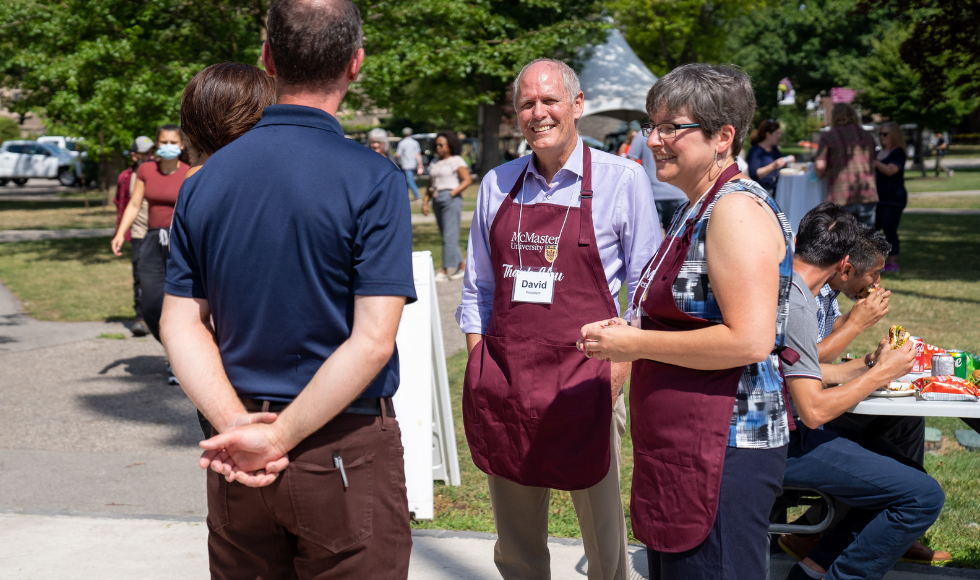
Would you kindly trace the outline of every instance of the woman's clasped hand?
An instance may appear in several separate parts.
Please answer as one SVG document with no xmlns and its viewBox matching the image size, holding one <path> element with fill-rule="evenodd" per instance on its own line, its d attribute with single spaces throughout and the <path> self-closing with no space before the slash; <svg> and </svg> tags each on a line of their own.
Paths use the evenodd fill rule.
<svg viewBox="0 0 980 580">
<path fill-rule="evenodd" d="M 596 358 L 612 362 L 630 362 L 640 358 L 635 347 L 642 338 L 643 331 L 637 328 L 631 327 L 627 321 L 617 317 L 588 324 L 582 327 L 581 331 L 582 337 L 576 343 L 578 350 L 584 353 L 587 358 Z"/>
</svg>

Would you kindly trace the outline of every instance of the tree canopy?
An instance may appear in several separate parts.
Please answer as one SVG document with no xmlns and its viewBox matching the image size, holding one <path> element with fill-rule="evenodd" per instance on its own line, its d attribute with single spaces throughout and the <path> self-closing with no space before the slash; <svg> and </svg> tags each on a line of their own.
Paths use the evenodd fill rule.
<svg viewBox="0 0 980 580">
<path fill-rule="evenodd" d="M 482 173 L 499 163 L 497 136 L 508 93 L 508 87 L 525 63 L 537 57 L 559 58 L 575 65 L 581 46 L 604 41 L 604 32 L 609 25 L 597 17 L 603 4 L 595 0 L 389 0 L 380 1 L 354 0 L 361 10 L 364 24 L 366 58 L 361 78 L 353 90 L 362 100 L 388 109 L 397 117 L 425 121 L 437 126 L 459 129 L 482 125 L 483 138 Z M 478 123 L 478 109 L 482 109 L 482 123 Z"/>
<path fill-rule="evenodd" d="M 734 33 L 742 17 L 764 5 L 764 0 L 612 0 L 608 6 L 630 46 L 655 74 L 662 75 L 682 64 L 697 62 L 723 62 L 730 58 L 729 45 L 730 35 Z"/>
<path fill-rule="evenodd" d="M 225 61 L 256 62 L 260 49 L 259 34 L 265 18 L 265 0 L 4 0 L 0 6 L 0 85 L 22 89 L 21 98 L 7 105 L 15 112 L 38 110 L 50 125 L 69 134 L 84 136 L 97 146 L 100 134 L 107 150 L 125 149 L 136 135 L 150 133 L 161 124 L 178 119 L 181 90 L 195 73 L 210 64 Z"/>
</svg>

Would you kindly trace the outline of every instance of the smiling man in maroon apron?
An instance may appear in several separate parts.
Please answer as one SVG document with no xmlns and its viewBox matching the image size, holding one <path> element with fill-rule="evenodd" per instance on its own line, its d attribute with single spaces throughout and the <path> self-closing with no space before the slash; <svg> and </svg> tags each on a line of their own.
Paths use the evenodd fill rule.
<svg viewBox="0 0 980 580">
<path fill-rule="evenodd" d="M 630 367 L 587 358 L 575 346 L 582 324 L 617 315 L 617 296 L 624 280 L 630 292 L 636 285 L 643 264 L 652 256 L 660 242 L 658 223 L 649 180 L 636 163 L 585 147 L 575 128 L 585 100 L 574 71 L 559 61 L 543 59 L 527 64 L 514 83 L 514 98 L 520 127 L 534 153 L 492 170 L 482 181 L 470 235 L 465 283 L 457 320 L 466 336 L 470 355 L 465 377 L 463 411 L 467 438 L 475 464 L 487 474 L 498 537 L 494 555 L 497 568 L 505 579 L 550 579 L 550 559 L 547 542 L 550 489 L 571 490 L 584 541 L 590 579 L 625 579 L 629 576 L 624 515 L 619 490 L 620 440 L 625 428 L 625 410 L 621 389 Z"/>
</svg>

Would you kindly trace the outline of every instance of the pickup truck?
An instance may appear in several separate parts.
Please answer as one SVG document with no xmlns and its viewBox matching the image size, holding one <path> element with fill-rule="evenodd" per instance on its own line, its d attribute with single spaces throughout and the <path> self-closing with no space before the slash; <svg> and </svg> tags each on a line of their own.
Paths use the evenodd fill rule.
<svg viewBox="0 0 980 580">
<path fill-rule="evenodd" d="M 9 180 L 19 186 L 24 186 L 29 178 L 40 178 L 57 179 L 62 185 L 70 187 L 76 183 L 79 160 L 67 151 L 50 144 L 33 141 L 17 140 L 3 142 L 0 146 L 0 186 L 5 186 Z"/>
</svg>

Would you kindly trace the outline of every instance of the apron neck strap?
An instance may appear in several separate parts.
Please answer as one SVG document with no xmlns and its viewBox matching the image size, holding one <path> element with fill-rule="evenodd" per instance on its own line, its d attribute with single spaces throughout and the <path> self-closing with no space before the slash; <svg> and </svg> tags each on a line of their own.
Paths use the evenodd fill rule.
<svg viewBox="0 0 980 580">
<path fill-rule="evenodd" d="M 724 170 L 723 170 L 706 196 L 696 217 L 687 224 L 689 226 L 701 218 L 713 201 L 717 194 L 724 185 L 736 175 L 740 172 L 737 163 L 733 163 Z M 688 227 L 688 232 L 691 230 Z"/>
<path fill-rule="evenodd" d="M 591 158 L 590 148 L 583 141 L 583 169 L 581 187 L 581 196 L 580 219 L 579 238 L 578 242 L 579 246 L 587 246 L 591 243 L 593 227 L 591 216 L 591 208 L 593 195 L 592 186 L 592 181 Z"/>
</svg>

